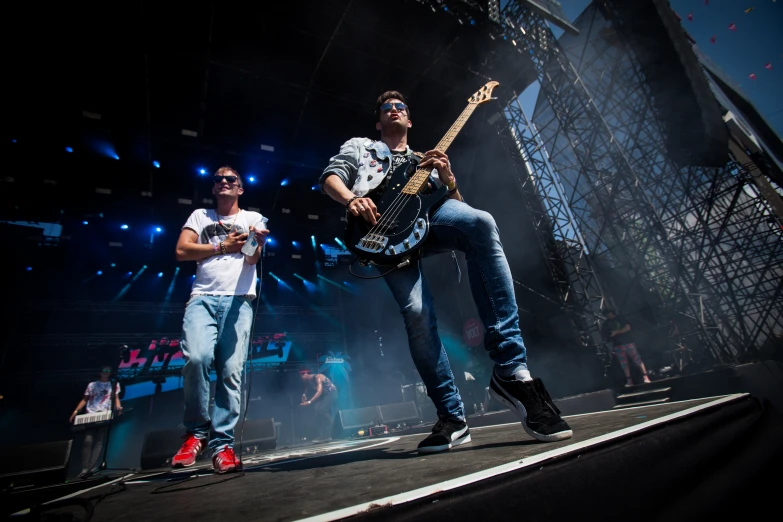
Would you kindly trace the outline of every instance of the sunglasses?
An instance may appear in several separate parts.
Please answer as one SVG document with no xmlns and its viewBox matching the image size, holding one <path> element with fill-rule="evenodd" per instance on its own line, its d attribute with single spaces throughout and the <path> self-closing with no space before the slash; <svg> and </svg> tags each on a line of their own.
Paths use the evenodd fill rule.
<svg viewBox="0 0 783 522">
<path fill-rule="evenodd" d="M 218 184 L 222 182 L 224 179 L 227 183 L 231 184 L 235 183 L 237 181 L 237 177 L 235 176 L 213 176 L 212 179 L 214 184 Z"/>
<path fill-rule="evenodd" d="M 404 103 L 399 102 L 393 103 L 388 102 L 381 105 L 380 108 L 381 111 L 386 112 L 390 111 L 394 107 L 398 112 L 406 111 L 407 107 Z"/>
</svg>

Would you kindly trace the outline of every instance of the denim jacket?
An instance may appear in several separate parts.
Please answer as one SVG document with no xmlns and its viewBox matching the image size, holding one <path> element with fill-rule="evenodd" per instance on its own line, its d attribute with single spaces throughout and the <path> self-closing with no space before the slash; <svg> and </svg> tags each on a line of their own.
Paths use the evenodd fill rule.
<svg viewBox="0 0 783 522">
<path fill-rule="evenodd" d="M 363 196 L 378 186 L 388 173 L 391 165 L 391 153 L 387 145 L 381 141 L 376 141 L 366 138 L 357 137 L 347 141 L 342 145 L 338 154 L 331 158 L 329 164 L 320 177 L 319 182 L 322 192 L 325 180 L 330 175 L 336 175 L 341 179 L 348 189 L 358 196 Z M 429 180 L 436 189 L 443 185 L 438 176 L 437 170 L 433 169 Z M 410 147 L 406 146 L 406 155 L 412 155 Z"/>
</svg>

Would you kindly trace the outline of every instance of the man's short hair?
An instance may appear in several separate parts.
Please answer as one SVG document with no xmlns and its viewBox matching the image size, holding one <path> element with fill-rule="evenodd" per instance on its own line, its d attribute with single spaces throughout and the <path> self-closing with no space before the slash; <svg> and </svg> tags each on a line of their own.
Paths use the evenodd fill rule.
<svg viewBox="0 0 783 522">
<path fill-rule="evenodd" d="M 376 103 L 376 117 L 379 121 L 380 117 L 380 107 L 388 100 L 393 99 L 397 99 L 406 104 L 406 106 L 408 105 L 404 96 L 400 92 L 391 90 L 393 91 L 387 91 L 383 93 L 377 98 Z M 410 108 L 408 108 L 406 112 L 409 119 L 410 119 Z"/>
<path fill-rule="evenodd" d="M 222 166 L 216 171 L 214 175 L 217 176 L 234 175 L 237 177 L 237 181 L 240 188 L 243 188 L 243 184 L 242 179 L 240 175 L 236 170 L 229 166 Z"/>
</svg>

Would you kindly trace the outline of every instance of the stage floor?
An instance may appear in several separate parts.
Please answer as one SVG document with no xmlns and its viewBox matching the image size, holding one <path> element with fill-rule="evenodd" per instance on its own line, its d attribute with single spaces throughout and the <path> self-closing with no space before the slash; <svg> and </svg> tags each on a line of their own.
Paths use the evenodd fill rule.
<svg viewBox="0 0 783 522">
<path fill-rule="evenodd" d="M 573 439 L 556 443 L 541 443 L 529 437 L 517 423 L 480 427 L 471 430 L 472 442 L 442 454 L 419 456 L 415 451 L 422 434 L 328 443 L 259 453 L 245 459 L 245 474 L 214 475 L 208 461 L 196 468 L 175 472 L 168 470 L 139 473 L 124 478 L 124 488 L 119 482 L 107 483 L 80 494 L 84 499 L 111 492 L 96 506 L 93 521 L 180 519 L 300 520 L 312 517 L 317 520 L 331 520 L 366 512 L 376 506 L 396 505 L 523 468 L 544 466 L 556 459 L 578 454 L 598 445 L 605 445 L 658 428 L 662 425 L 742 400 L 747 395 L 740 394 L 566 417 L 574 432 Z"/>
</svg>

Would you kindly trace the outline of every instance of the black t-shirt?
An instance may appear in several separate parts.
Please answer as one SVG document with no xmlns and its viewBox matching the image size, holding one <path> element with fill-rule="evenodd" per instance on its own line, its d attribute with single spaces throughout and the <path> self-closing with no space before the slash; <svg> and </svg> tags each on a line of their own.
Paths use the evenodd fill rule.
<svg viewBox="0 0 783 522">
<path fill-rule="evenodd" d="M 388 177 L 391 177 L 394 173 L 401 165 L 405 164 L 408 159 L 405 151 L 392 151 L 390 170 L 389 168 Z"/>
<path fill-rule="evenodd" d="M 612 331 L 619 330 L 623 328 L 627 324 L 631 324 L 622 316 L 617 315 L 612 319 L 607 319 L 603 325 L 604 335 L 608 338 Z M 616 335 L 611 338 L 614 346 L 628 344 L 633 342 L 632 335 L 632 330 L 624 333 Z"/>
</svg>

